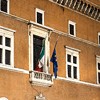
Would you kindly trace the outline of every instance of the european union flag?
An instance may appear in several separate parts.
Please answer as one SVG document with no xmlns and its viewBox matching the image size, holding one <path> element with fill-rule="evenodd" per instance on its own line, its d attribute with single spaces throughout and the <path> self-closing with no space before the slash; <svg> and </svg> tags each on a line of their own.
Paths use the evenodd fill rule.
<svg viewBox="0 0 100 100">
<path fill-rule="evenodd" d="M 55 47 L 50 61 L 53 63 L 53 70 L 55 78 L 57 78 L 58 65 L 57 62 L 56 52 Z"/>
</svg>

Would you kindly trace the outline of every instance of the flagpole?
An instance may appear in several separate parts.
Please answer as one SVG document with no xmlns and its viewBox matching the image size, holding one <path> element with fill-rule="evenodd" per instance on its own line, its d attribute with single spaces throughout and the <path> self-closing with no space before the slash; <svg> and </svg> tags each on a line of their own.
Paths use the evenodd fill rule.
<svg viewBox="0 0 100 100">
<path fill-rule="evenodd" d="M 60 34 L 57 38 L 54 48 L 56 48 L 57 43 L 59 39 L 60 36 Z"/>
</svg>

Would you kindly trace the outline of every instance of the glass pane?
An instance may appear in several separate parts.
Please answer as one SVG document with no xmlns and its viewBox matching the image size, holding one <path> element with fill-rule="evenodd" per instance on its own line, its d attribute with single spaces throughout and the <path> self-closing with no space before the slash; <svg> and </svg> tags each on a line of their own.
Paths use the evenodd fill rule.
<svg viewBox="0 0 100 100">
<path fill-rule="evenodd" d="M 70 34 L 73 35 L 74 35 L 74 25 L 70 24 Z"/>
<path fill-rule="evenodd" d="M 2 49 L 0 47 L 0 63 L 2 63 Z"/>
<path fill-rule="evenodd" d="M 100 84 L 100 73 L 98 73 L 98 81 Z"/>
<path fill-rule="evenodd" d="M 73 63 L 76 64 L 77 64 L 77 57 L 73 56 Z"/>
<path fill-rule="evenodd" d="M 33 57 L 34 59 L 33 58 L 34 66 L 34 71 L 35 69 L 39 59 L 40 54 L 42 47 L 42 45 L 44 38 L 34 35 L 33 38 L 33 44 L 34 42 L 33 46 L 34 54 L 33 52 Z"/>
<path fill-rule="evenodd" d="M 42 14 L 38 12 L 37 13 L 37 23 L 42 24 Z"/>
<path fill-rule="evenodd" d="M 99 36 L 99 45 L 100 43 L 100 34 Z"/>
<path fill-rule="evenodd" d="M 70 62 L 71 62 L 71 55 L 67 54 L 67 61 Z"/>
<path fill-rule="evenodd" d="M 75 79 L 77 79 L 77 67 L 73 67 L 73 74 Z"/>
<path fill-rule="evenodd" d="M 71 77 L 71 65 L 68 65 L 68 77 Z"/>
<path fill-rule="evenodd" d="M 7 50 L 5 50 L 5 64 L 11 65 L 10 64 L 10 57 L 11 51 Z"/>
<path fill-rule="evenodd" d="M 100 70 L 100 63 L 98 63 L 98 70 Z"/>
<path fill-rule="evenodd" d="M 1 35 L 0 37 L 0 45 L 2 45 L 2 39 L 3 39 Z"/>
<path fill-rule="evenodd" d="M 1 0 L 1 11 L 7 12 L 7 0 Z"/>
<path fill-rule="evenodd" d="M 9 47 L 11 46 L 11 39 L 7 37 L 5 39 L 5 45 Z"/>
</svg>

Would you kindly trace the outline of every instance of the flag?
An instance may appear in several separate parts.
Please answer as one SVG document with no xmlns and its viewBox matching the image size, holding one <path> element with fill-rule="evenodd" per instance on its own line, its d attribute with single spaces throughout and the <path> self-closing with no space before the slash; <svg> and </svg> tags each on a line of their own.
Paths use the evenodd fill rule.
<svg viewBox="0 0 100 100">
<path fill-rule="evenodd" d="M 53 70 L 55 78 L 57 78 L 58 65 L 57 60 L 56 54 L 56 50 L 55 47 L 50 61 L 53 63 Z"/>
<path fill-rule="evenodd" d="M 45 60 L 44 62 L 45 56 L 45 45 L 43 44 L 40 54 L 38 62 L 36 66 L 35 70 L 38 71 L 42 72 L 43 70 L 44 64 Z"/>
</svg>

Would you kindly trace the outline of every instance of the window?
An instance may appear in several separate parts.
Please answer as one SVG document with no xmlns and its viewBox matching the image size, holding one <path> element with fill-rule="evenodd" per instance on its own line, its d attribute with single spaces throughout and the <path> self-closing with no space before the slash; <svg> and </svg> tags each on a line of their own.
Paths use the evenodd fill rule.
<svg viewBox="0 0 100 100">
<path fill-rule="evenodd" d="M 100 84 L 100 56 L 97 56 L 97 83 Z"/>
<path fill-rule="evenodd" d="M 70 48 L 66 48 L 66 74 L 67 78 L 72 79 L 79 79 L 79 52 L 75 50 L 72 48 L 68 49 Z"/>
<path fill-rule="evenodd" d="M 39 69 L 37 69 L 38 64 L 37 66 L 37 64 L 40 62 L 38 62 L 42 48 L 43 48 L 43 44 L 44 38 L 34 35 L 33 36 L 33 45 L 34 49 L 33 47 L 34 51 L 33 56 L 34 54 L 33 58 L 35 59 L 33 59 L 34 65 L 34 69 L 32 70 L 38 70 L 39 71 Z M 43 66 L 40 70 L 43 71 Z M 43 65 L 44 65 L 44 64 L 43 63 Z"/>
<path fill-rule="evenodd" d="M 100 45 L 100 31 L 98 34 L 98 45 Z"/>
<path fill-rule="evenodd" d="M 37 8 L 36 9 L 36 21 L 39 25 L 40 24 L 44 25 L 44 11 Z"/>
<path fill-rule="evenodd" d="M 68 27 L 69 31 L 69 35 L 74 36 L 76 36 L 76 23 L 75 23 L 71 21 L 69 21 L 69 26 L 68 24 L 69 29 Z"/>
<path fill-rule="evenodd" d="M 38 28 L 35 27 L 30 28 L 32 29 L 30 39 L 30 45 L 31 43 L 30 51 L 31 49 L 30 54 L 30 70 L 35 71 L 44 72 L 48 72 L 49 62 L 48 63 L 49 59 L 48 61 L 49 57 L 49 45 L 48 36 L 48 32 L 47 31 L 37 27 Z M 42 52 L 43 51 L 45 52 Z M 41 55 L 42 54 L 44 55 Z"/>
<path fill-rule="evenodd" d="M 9 13 L 9 0 L 0 0 L 0 10 L 4 12 Z"/>
<path fill-rule="evenodd" d="M 13 67 L 14 63 L 14 61 L 13 58 L 14 60 L 13 53 L 13 32 L 2 29 L 0 29 L 0 65 L 5 66 L 9 66 Z"/>
</svg>

